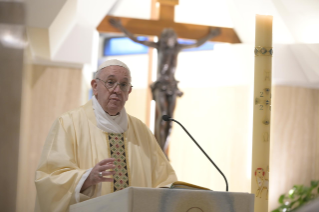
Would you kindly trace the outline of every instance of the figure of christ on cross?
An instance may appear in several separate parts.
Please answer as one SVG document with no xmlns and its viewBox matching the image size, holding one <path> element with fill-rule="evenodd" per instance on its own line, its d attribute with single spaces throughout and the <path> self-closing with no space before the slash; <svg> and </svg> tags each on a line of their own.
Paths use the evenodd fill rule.
<svg viewBox="0 0 319 212">
<path fill-rule="evenodd" d="M 149 41 L 141 41 L 135 36 L 122 26 L 121 22 L 113 18 L 109 19 L 110 24 L 117 28 L 133 41 L 144 45 L 150 47 L 157 49 L 158 54 L 157 75 L 157 79 L 151 86 L 152 94 L 153 98 L 156 102 L 155 136 L 159 144 L 166 154 L 166 150 L 168 142 L 167 138 L 170 134 L 171 128 L 171 122 L 162 121 L 162 115 L 167 115 L 173 117 L 177 97 L 180 97 L 184 94 L 177 87 L 178 82 L 175 78 L 175 74 L 178 54 L 181 50 L 188 48 L 193 48 L 198 47 L 210 39 L 220 34 L 220 30 L 217 28 L 212 28 L 206 36 L 198 40 L 193 44 L 180 44 L 177 39 L 178 39 L 177 35 L 173 29 L 169 28 L 164 28 L 157 42 Z"/>
</svg>

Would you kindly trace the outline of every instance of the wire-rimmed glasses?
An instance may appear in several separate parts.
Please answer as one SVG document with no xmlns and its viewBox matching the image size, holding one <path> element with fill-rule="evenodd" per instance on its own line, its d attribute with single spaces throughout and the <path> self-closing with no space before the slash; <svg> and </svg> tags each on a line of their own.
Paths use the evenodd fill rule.
<svg viewBox="0 0 319 212">
<path fill-rule="evenodd" d="M 111 80 L 105 81 L 99 78 L 97 78 L 95 79 L 99 80 L 103 82 L 105 87 L 110 90 L 115 89 L 118 84 L 120 88 L 123 92 L 125 92 L 129 91 L 130 88 L 133 87 L 130 83 L 126 82 L 124 82 L 120 83 L 113 80 Z"/>
</svg>

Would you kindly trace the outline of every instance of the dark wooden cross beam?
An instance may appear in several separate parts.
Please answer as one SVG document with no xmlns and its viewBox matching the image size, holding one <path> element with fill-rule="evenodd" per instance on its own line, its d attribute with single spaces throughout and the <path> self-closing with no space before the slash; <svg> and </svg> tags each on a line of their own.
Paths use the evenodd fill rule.
<svg viewBox="0 0 319 212">
<path fill-rule="evenodd" d="M 109 23 L 109 19 L 112 18 L 120 19 L 123 26 L 129 31 L 134 34 L 148 36 L 159 36 L 164 28 L 173 28 L 177 34 L 179 38 L 190 39 L 197 40 L 206 36 L 211 28 L 218 28 L 213 26 L 197 25 L 193 24 L 179 23 L 174 22 L 175 9 L 175 5 L 178 5 L 178 0 L 157 0 L 158 3 L 160 3 L 159 10 L 159 15 L 158 20 L 150 20 L 130 18 L 107 16 L 102 20 L 97 29 L 101 33 L 120 33 L 122 32 L 115 28 Z M 237 43 L 241 43 L 236 33 L 233 28 L 219 27 L 220 31 L 220 35 L 212 38 L 211 41 L 220 42 Z"/>
</svg>

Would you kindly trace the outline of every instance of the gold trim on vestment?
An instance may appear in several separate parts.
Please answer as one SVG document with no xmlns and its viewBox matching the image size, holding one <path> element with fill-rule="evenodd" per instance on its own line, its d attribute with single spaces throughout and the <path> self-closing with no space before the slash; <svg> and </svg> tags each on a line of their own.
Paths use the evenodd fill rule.
<svg viewBox="0 0 319 212">
<path fill-rule="evenodd" d="M 123 134 L 124 139 L 125 147 L 126 160 L 127 170 L 129 181 L 129 188 L 131 185 L 131 173 L 129 161 L 128 148 L 127 134 L 125 131 Z"/>
<path fill-rule="evenodd" d="M 109 136 L 110 138 L 109 133 L 106 133 L 107 137 L 107 146 L 109 150 L 108 153 L 108 158 L 111 158 L 111 150 Z M 113 193 L 114 191 L 114 179 L 111 183 L 110 189 L 110 193 Z M 112 170 L 114 170 L 113 168 Z"/>
</svg>

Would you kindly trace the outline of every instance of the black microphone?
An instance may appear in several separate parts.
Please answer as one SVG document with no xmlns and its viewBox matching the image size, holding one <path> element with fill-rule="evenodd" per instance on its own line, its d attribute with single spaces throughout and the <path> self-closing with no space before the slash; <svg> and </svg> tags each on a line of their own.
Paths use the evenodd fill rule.
<svg viewBox="0 0 319 212">
<path fill-rule="evenodd" d="M 162 118 L 162 120 L 167 121 L 173 121 L 179 124 L 188 135 L 194 142 L 198 147 L 204 154 L 208 159 L 215 167 L 220 173 L 223 177 L 225 181 L 226 185 L 226 190 L 228 193 L 228 182 L 224 174 L 223 173 L 212 160 L 207 154 L 195 140 L 191 135 L 184 127 L 183 125 L 174 119 L 167 115 L 163 115 Z"/>
</svg>

